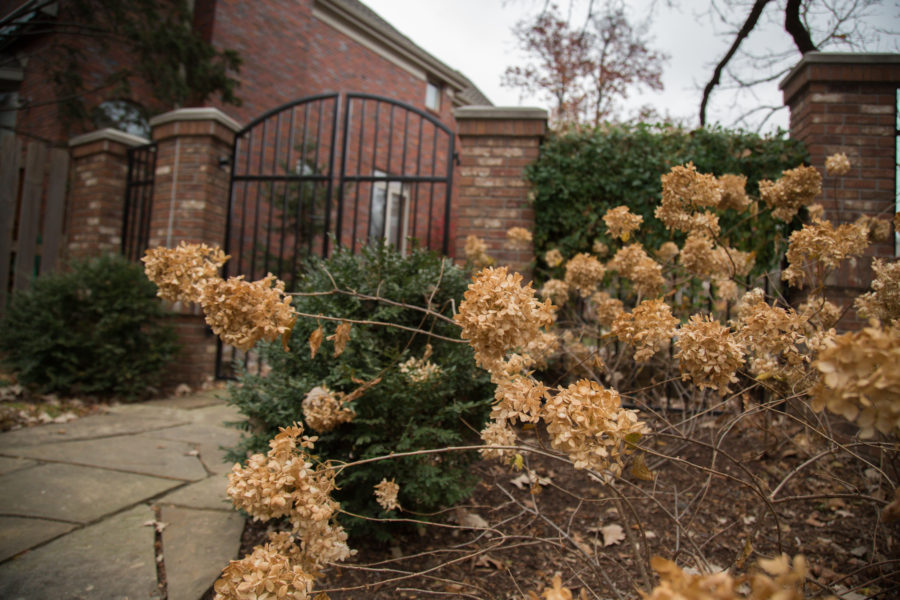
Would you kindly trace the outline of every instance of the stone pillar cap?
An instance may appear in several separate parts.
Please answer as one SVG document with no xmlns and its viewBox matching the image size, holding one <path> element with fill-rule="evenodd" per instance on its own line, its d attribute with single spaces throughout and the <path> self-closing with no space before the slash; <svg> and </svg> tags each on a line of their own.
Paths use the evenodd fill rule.
<svg viewBox="0 0 900 600">
<path fill-rule="evenodd" d="M 172 111 L 153 117 L 150 121 L 151 128 L 173 122 L 184 121 L 214 121 L 235 132 L 239 131 L 242 127 L 238 122 L 217 108 L 211 107 L 199 107 L 195 108 L 183 108 Z"/>
<path fill-rule="evenodd" d="M 454 111 L 454 116 L 457 120 L 464 119 L 505 119 L 528 120 L 548 120 L 549 112 L 545 109 L 533 107 L 507 107 L 485 106 L 466 106 L 458 108 Z"/>
<path fill-rule="evenodd" d="M 140 136 L 129 134 L 119 130 L 111 128 L 105 128 L 99 130 L 76 136 L 69 140 L 69 146 L 73 147 L 95 142 L 100 141 L 113 141 L 131 147 L 149 144 L 150 140 Z"/>
</svg>

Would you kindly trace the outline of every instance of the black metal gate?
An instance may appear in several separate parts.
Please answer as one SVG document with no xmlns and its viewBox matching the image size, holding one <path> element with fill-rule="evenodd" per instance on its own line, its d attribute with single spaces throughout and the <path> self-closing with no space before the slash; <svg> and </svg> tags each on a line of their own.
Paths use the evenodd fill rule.
<svg viewBox="0 0 900 600">
<path fill-rule="evenodd" d="M 152 206 L 157 144 L 151 143 L 127 149 L 127 173 L 122 232 L 121 253 L 130 260 L 137 261 L 143 256 L 149 245 L 150 221 Z"/>
<path fill-rule="evenodd" d="M 249 280 L 256 280 L 271 272 L 284 281 L 288 290 L 294 289 L 304 259 L 313 255 L 326 256 L 338 245 L 355 252 L 361 245 L 388 242 L 404 252 L 414 244 L 446 254 L 448 249 L 455 134 L 435 117 L 415 107 L 388 98 L 358 93 L 342 95 L 335 93 L 307 97 L 281 106 L 257 118 L 236 135 L 231 164 L 231 183 L 226 226 L 225 250 L 231 257 L 225 268 L 225 276 L 243 275 Z M 217 376 L 224 376 L 223 361 L 237 358 L 233 350 L 220 348 Z"/>
</svg>

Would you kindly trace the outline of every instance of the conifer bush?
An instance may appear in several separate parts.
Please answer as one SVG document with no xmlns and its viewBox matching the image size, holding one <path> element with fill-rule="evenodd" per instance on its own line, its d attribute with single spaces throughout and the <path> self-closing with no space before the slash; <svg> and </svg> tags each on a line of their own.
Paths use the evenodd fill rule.
<svg viewBox="0 0 900 600">
<path fill-rule="evenodd" d="M 107 255 L 96 258 L 72 262 L 67 270 L 40 276 L 27 289 L 14 293 L 0 326 L 0 349 L 4 354 L 4 363 L 13 370 L 21 383 L 36 387 L 40 392 L 76 395 L 115 396 L 122 399 L 136 399 L 147 394 L 150 387 L 158 384 L 162 369 L 172 360 L 176 348 L 174 331 L 163 320 L 164 312 L 153 285 L 138 266 L 117 255 Z"/>
<path fill-rule="evenodd" d="M 247 418 L 251 433 L 230 456 L 242 460 L 248 452 L 263 452 L 282 426 L 295 422 L 305 423 L 307 435 L 319 435 L 315 450 L 322 460 L 358 460 L 391 453 L 458 445 L 475 440 L 487 414 L 492 390 L 487 375 L 476 367 L 469 346 L 394 327 L 374 325 L 351 325 L 345 350 L 334 358 L 336 339 L 326 340 L 339 329 L 341 321 L 300 318 L 295 325 L 286 352 L 281 341 L 261 345 L 261 359 L 267 366 L 265 375 L 244 372 L 231 391 L 232 401 Z M 450 318 L 469 282 L 464 272 L 433 253 L 417 250 L 405 257 L 390 247 L 367 248 L 357 257 L 344 250 L 327 260 L 314 260 L 306 268 L 292 306 L 299 313 L 356 321 L 390 323 L 459 340 L 459 329 L 454 324 L 396 304 L 428 307 Z M 380 516 L 386 512 L 376 503 L 372 490 L 381 480 L 394 478 L 402 490 L 398 502 L 405 508 L 419 512 L 431 512 L 467 497 L 473 482 L 467 468 L 475 453 L 455 453 L 436 456 L 420 456 L 360 466 L 338 475 L 336 497 L 347 512 L 369 516 Z M 357 399 L 347 402 L 342 423 L 314 419 L 318 411 L 326 418 L 335 399 L 375 380 Z M 350 294 L 327 294 L 336 287 L 362 295 L 390 299 L 391 304 Z M 322 343 L 313 357 L 308 340 L 320 331 Z M 359 530 L 362 522 L 349 520 L 353 528 Z"/>
</svg>

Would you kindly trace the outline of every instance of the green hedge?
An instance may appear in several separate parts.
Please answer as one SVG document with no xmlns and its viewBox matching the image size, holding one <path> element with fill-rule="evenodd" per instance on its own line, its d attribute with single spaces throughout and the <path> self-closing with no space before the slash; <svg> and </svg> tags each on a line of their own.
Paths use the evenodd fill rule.
<svg viewBox="0 0 900 600">
<path fill-rule="evenodd" d="M 134 399 L 147 395 L 148 389 L 159 382 L 162 370 L 173 358 L 176 348 L 174 331 L 162 320 L 164 313 L 154 285 L 146 277 L 141 266 L 115 254 L 92 259 L 72 262 L 66 271 L 39 276 L 28 288 L 13 295 L 5 317 L 0 322 L 0 348 L 5 354 L 4 363 L 13 370 L 21 383 L 37 387 L 41 391 L 72 395 L 85 394 Z"/>
<path fill-rule="evenodd" d="M 527 175 L 534 188 L 535 221 L 534 242 L 538 256 L 557 246 L 567 259 L 579 252 L 590 252 L 594 240 L 599 239 L 614 248 L 616 244 L 609 239 L 602 218 L 608 209 L 623 204 L 644 217 L 644 223 L 636 239 L 652 250 L 667 240 L 682 241 L 679 233 L 670 231 L 652 215 L 660 200 L 661 188 L 660 177 L 673 167 L 692 161 L 700 172 L 721 175 L 727 173 L 743 174 L 748 177 L 747 192 L 756 197 L 760 179 L 777 179 L 784 169 L 795 167 L 809 158 L 801 142 L 787 139 L 783 131 L 767 136 L 715 128 L 690 131 L 666 125 L 610 125 L 592 130 L 552 135 L 544 142 L 539 159 L 528 167 Z M 728 209 L 721 218 L 723 235 L 737 248 L 757 252 L 756 273 L 771 267 L 779 258 L 775 239 L 785 239 L 792 226 L 774 220 L 763 211 L 752 228 L 746 226 L 745 216 Z M 546 265 L 538 260 L 539 274 Z"/>
</svg>

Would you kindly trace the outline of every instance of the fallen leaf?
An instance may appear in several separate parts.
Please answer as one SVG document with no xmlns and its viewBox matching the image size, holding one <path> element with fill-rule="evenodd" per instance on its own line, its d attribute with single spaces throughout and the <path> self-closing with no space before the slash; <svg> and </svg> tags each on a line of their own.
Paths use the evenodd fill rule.
<svg viewBox="0 0 900 600">
<path fill-rule="evenodd" d="M 643 453 L 635 454 L 632 464 L 631 473 L 635 478 L 645 481 L 654 481 L 654 474 L 647 466 L 645 460 L 645 456 Z"/>
<path fill-rule="evenodd" d="M 567 588 L 562 587 L 560 574 L 558 573 L 554 575 L 551 588 L 545 588 L 542 595 L 545 600 L 573 600 L 572 592 Z"/>
<path fill-rule="evenodd" d="M 147 526 L 154 527 L 157 533 L 161 533 L 169 524 L 160 521 L 154 520 L 150 520 L 143 523 L 142 526 Z"/>
<path fill-rule="evenodd" d="M 456 519 L 458 524 L 462 527 L 478 529 L 488 528 L 489 526 L 488 522 L 478 515 L 467 511 L 463 509 L 456 509 Z"/>
<path fill-rule="evenodd" d="M 473 565 L 477 567 L 492 568 L 499 570 L 504 570 L 507 566 L 503 563 L 495 559 L 488 554 L 481 554 L 475 561 Z"/>
<path fill-rule="evenodd" d="M 625 539 L 624 530 L 619 524 L 610 524 L 602 527 L 600 531 L 603 537 L 603 546 L 606 547 L 617 544 Z"/>
<path fill-rule="evenodd" d="M 741 553 L 737 559 L 735 564 L 738 569 L 741 569 L 748 558 L 752 555 L 753 549 L 752 543 L 751 543 L 749 538 L 747 538 Z"/>
<path fill-rule="evenodd" d="M 816 519 L 815 515 L 812 515 L 803 522 L 809 525 L 811 525 L 815 527 L 823 527 L 826 525 Z"/>
</svg>

